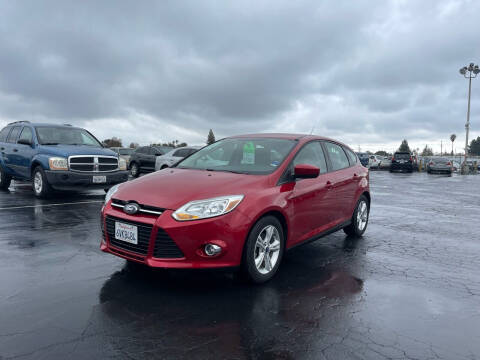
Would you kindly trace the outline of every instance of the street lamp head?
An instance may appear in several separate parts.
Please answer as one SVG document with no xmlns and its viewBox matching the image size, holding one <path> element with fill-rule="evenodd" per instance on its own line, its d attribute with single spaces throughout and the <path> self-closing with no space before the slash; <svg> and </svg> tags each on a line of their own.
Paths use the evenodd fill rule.
<svg viewBox="0 0 480 360">
<path fill-rule="evenodd" d="M 460 74 L 465 75 L 467 70 L 467 69 L 468 68 L 464 67 L 459 70 Z"/>
<path fill-rule="evenodd" d="M 469 71 L 473 71 L 474 67 L 474 63 L 470 63 L 468 69 Z"/>
<path fill-rule="evenodd" d="M 475 65 L 474 70 L 473 68 L 473 72 L 476 76 L 479 72 L 480 74 L 480 69 L 478 65 Z"/>
</svg>

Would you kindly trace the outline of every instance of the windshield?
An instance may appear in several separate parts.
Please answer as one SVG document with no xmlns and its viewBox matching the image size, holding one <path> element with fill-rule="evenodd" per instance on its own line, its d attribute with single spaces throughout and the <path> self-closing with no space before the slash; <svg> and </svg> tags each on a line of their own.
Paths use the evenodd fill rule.
<svg viewBox="0 0 480 360">
<path fill-rule="evenodd" d="M 119 154 L 122 155 L 131 155 L 134 151 L 134 149 L 119 149 Z"/>
<path fill-rule="evenodd" d="M 202 149 L 196 152 L 182 161 L 177 166 L 178 168 L 197 169 L 216 171 L 224 171 L 248 174 L 269 174 L 279 167 L 285 158 L 296 144 L 296 140 L 265 138 L 230 138 L 221 140 Z"/>
<path fill-rule="evenodd" d="M 39 143 L 43 145 L 84 145 L 89 146 L 102 147 L 100 143 L 87 131 L 83 129 L 66 127 L 36 127 L 36 130 Z"/>
</svg>

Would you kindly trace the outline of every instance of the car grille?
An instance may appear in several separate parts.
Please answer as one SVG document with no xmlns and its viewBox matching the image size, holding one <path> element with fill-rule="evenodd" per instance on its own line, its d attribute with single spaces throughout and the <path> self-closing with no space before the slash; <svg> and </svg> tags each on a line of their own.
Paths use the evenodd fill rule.
<svg viewBox="0 0 480 360">
<path fill-rule="evenodd" d="M 175 243 L 170 237 L 163 229 L 159 228 L 156 237 L 153 256 L 156 258 L 182 258 L 185 256 Z"/>
<path fill-rule="evenodd" d="M 83 172 L 105 172 L 114 171 L 118 169 L 118 159 L 115 157 L 93 156 L 74 156 L 69 158 L 69 166 L 70 170 L 74 171 Z"/>
<path fill-rule="evenodd" d="M 152 225 L 142 223 L 134 222 L 110 216 L 106 216 L 106 231 L 111 245 L 115 247 L 139 254 L 146 255 L 148 251 L 152 229 Z M 138 244 L 133 244 L 119 240 L 115 238 L 115 221 L 123 222 L 121 223 L 137 226 L 138 230 Z"/>
</svg>

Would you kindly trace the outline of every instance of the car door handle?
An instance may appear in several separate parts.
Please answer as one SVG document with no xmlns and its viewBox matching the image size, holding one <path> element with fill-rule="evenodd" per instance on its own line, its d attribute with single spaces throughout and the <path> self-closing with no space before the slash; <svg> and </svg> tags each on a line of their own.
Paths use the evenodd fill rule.
<svg viewBox="0 0 480 360">
<path fill-rule="evenodd" d="M 359 177 L 356 173 L 354 173 L 353 178 L 356 179 Z"/>
<path fill-rule="evenodd" d="M 333 183 L 332 185 L 331 181 L 327 181 L 326 184 L 326 186 L 327 190 L 331 190 L 333 187 Z"/>
<path fill-rule="evenodd" d="M 14 152 L 18 152 L 18 149 L 13 149 Z"/>
</svg>

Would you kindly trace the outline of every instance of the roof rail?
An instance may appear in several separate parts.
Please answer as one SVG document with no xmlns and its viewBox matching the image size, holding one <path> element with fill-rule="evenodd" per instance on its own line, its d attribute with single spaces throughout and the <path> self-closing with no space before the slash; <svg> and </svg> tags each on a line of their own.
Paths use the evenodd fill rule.
<svg viewBox="0 0 480 360">
<path fill-rule="evenodd" d="M 66 123 L 62 125 L 67 126 L 68 126 L 72 127 L 72 125 L 67 123 Z"/>
<path fill-rule="evenodd" d="M 15 121 L 8 124 L 7 125 L 7 126 L 19 123 L 30 123 L 30 121 L 22 120 L 18 121 Z"/>
</svg>

